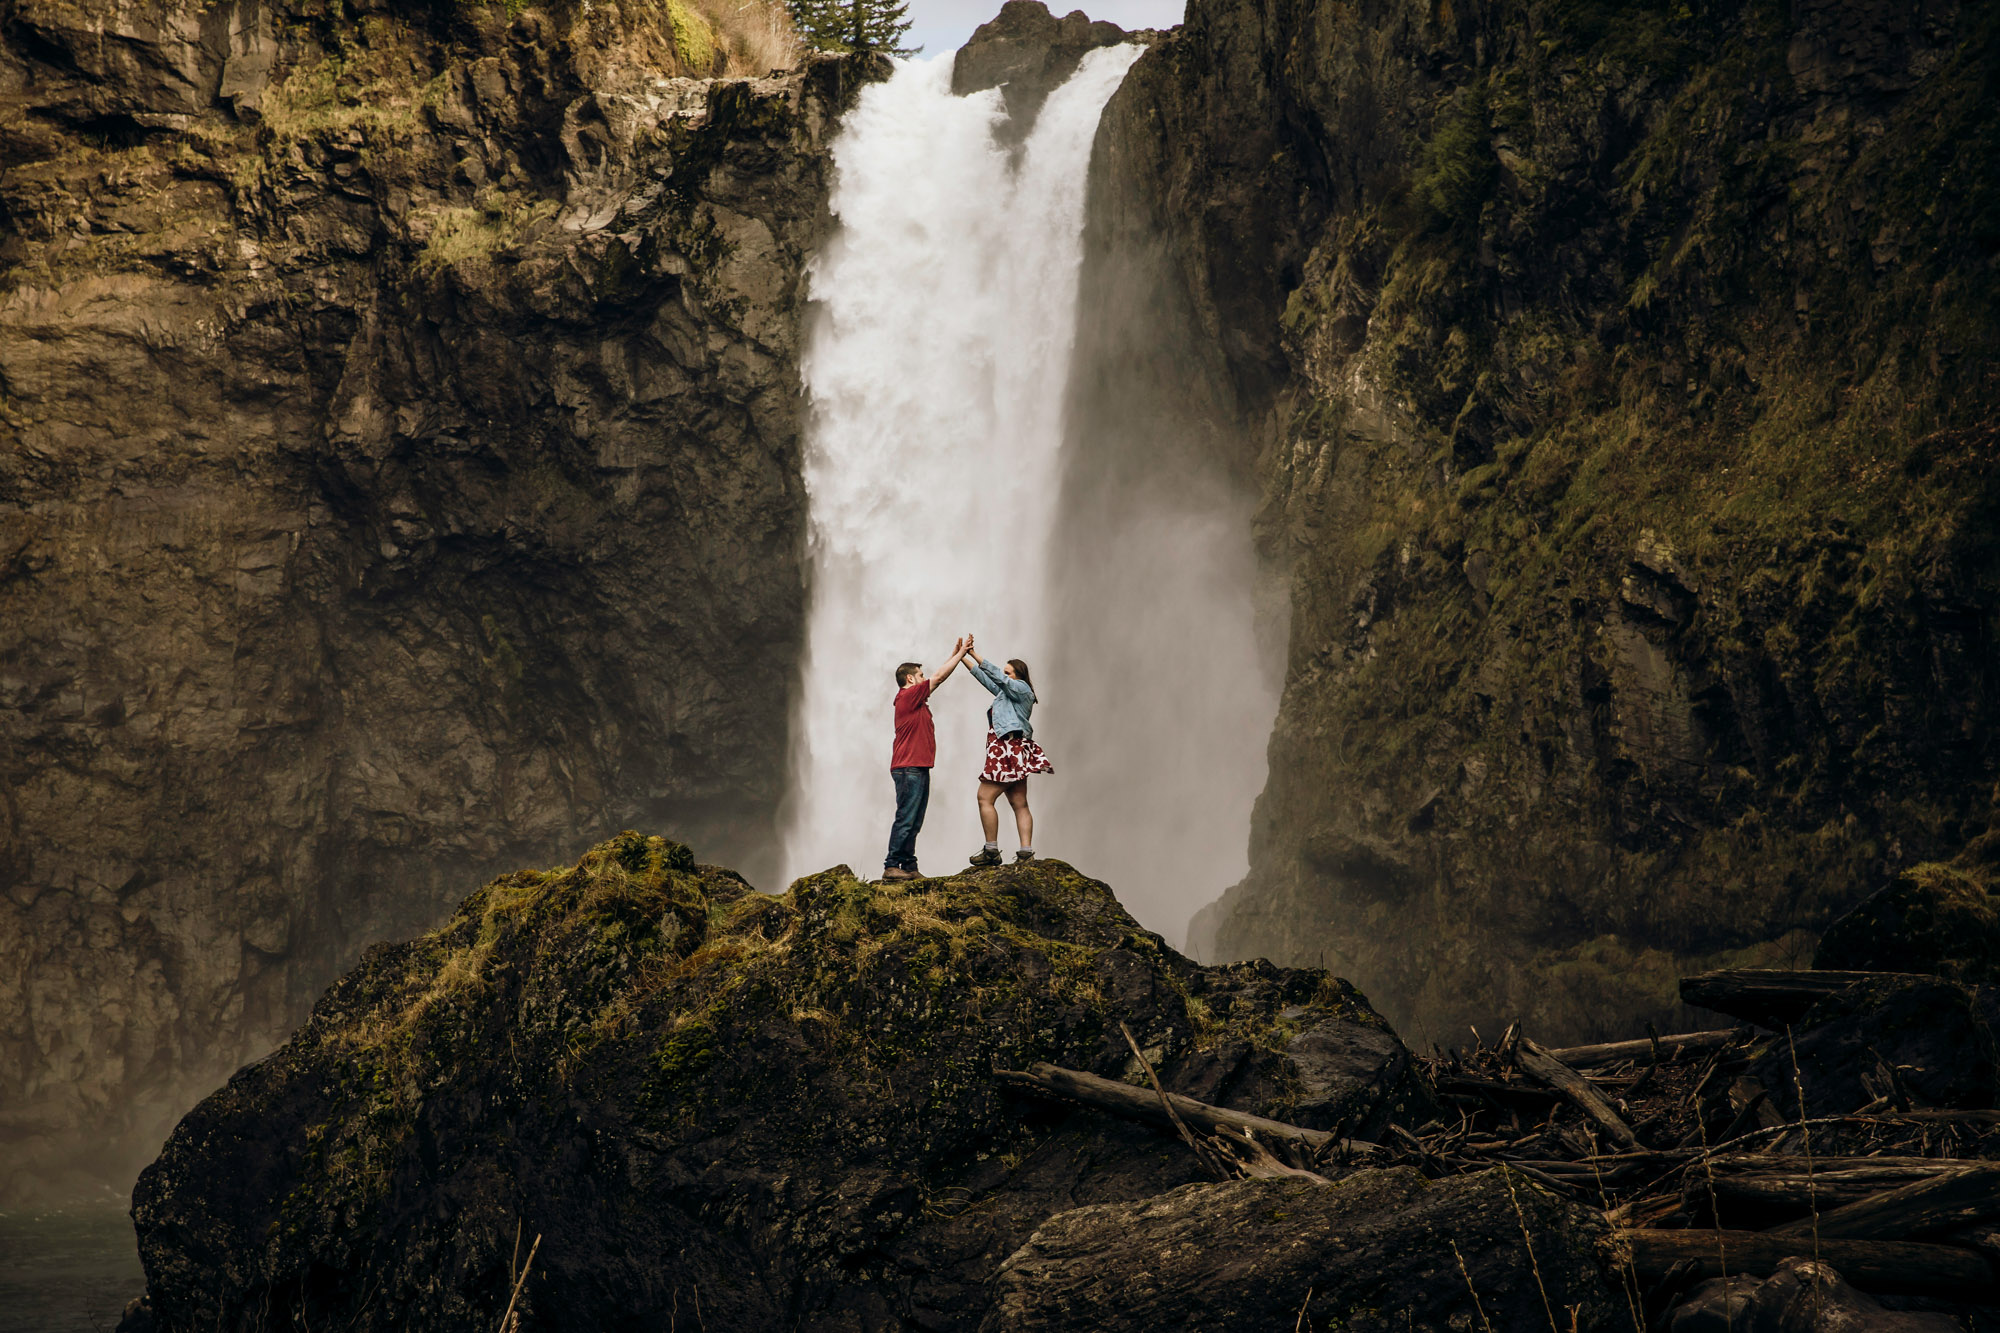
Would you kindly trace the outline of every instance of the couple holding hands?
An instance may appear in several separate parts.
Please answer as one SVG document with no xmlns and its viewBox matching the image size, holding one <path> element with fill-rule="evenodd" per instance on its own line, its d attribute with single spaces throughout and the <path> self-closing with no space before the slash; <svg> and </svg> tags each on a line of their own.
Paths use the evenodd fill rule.
<svg viewBox="0 0 2000 1333">
<path fill-rule="evenodd" d="M 897 804 L 882 878 L 886 881 L 919 879 L 915 845 L 928 805 L 931 772 L 936 756 L 935 731 L 928 698 L 963 661 L 969 672 L 995 697 L 987 713 L 989 729 L 977 801 L 985 839 L 983 848 L 970 859 L 973 866 L 999 865 L 997 798 L 1004 794 L 1013 810 L 1020 843 L 1017 861 L 1033 859 L 1033 817 L 1029 808 L 1026 781 L 1030 775 L 1051 773 L 1054 767 L 1034 740 L 1030 716 L 1036 700 L 1027 663 L 1015 657 L 997 668 L 979 656 L 971 634 L 958 638 L 950 655 L 936 671 L 926 677 L 921 662 L 904 662 L 896 668 L 895 731 L 891 770 Z"/>
</svg>

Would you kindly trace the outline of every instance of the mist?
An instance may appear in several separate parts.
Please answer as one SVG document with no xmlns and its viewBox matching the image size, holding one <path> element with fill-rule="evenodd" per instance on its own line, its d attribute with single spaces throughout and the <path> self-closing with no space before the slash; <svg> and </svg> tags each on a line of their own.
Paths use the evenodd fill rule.
<svg viewBox="0 0 2000 1333">
<path fill-rule="evenodd" d="M 816 313 L 803 370 L 813 402 L 806 453 L 812 583 L 786 849 L 787 879 L 841 863 L 874 874 L 893 812 L 887 771 L 893 667 L 904 659 L 935 666 L 959 632 L 976 632 L 984 657 L 1028 660 L 1040 700 L 1033 725 L 1056 770 L 1031 782 L 1036 848 L 1108 883 L 1139 922 L 1181 945 L 1191 916 L 1244 876 L 1252 806 L 1265 780 L 1265 745 L 1276 708 L 1285 624 L 1281 598 L 1262 597 L 1247 439 L 1158 257 L 1117 240 L 1118 201 L 1091 196 L 1101 113 L 1138 51 L 1120 46 L 1093 53 L 1044 106 L 1017 161 L 993 137 L 1006 114 L 997 94 L 948 95 L 949 57 L 905 63 L 893 80 L 866 91 L 836 140 L 838 234 L 812 266 Z M 985 734 L 986 692 L 959 676 L 933 696 L 939 751 L 918 857 L 929 874 L 954 873 L 980 841 L 973 797 Z M 1002 812 L 1001 850 L 1013 852 L 1013 821 Z"/>
<path fill-rule="evenodd" d="M 1070 759 L 1062 854 L 1086 871 L 1107 880 L 1140 922 L 1184 947 L 1190 917 L 1246 874 L 1251 808 L 1266 779 L 1266 745 L 1279 697 L 1272 640 L 1282 644 L 1283 616 L 1258 613 L 1259 566 L 1251 541 L 1252 503 L 1220 470 L 1188 464 L 1124 486 L 1079 485 L 1066 510 L 1050 588 L 1059 627 L 1050 675 L 1046 712 Z"/>
</svg>

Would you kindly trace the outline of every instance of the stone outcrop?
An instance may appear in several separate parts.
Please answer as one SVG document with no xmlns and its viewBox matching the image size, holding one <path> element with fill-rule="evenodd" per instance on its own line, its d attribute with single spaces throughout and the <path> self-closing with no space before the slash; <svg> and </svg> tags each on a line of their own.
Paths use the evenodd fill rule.
<svg viewBox="0 0 2000 1333">
<path fill-rule="evenodd" d="M 1048 94 L 1067 80 L 1087 53 L 1098 48 L 1150 37 L 1151 33 L 1129 34 L 1110 22 L 1090 20 L 1082 10 L 1074 10 L 1061 19 L 1055 18 L 1041 0 L 1006 0 L 995 18 L 980 26 L 954 56 L 952 92 L 959 96 L 999 88 L 1009 115 L 999 132 L 1014 144 L 1026 139 Z"/>
<path fill-rule="evenodd" d="M 305 1326 L 413 1330 L 497 1327 L 518 1279 L 523 1327 L 975 1329 L 991 1309 L 1001 1264 L 1038 1230 L 1041 1253 L 1096 1217 L 1200 1179 L 1194 1154 L 1154 1127 L 1003 1093 L 992 1071 L 1041 1061 L 1142 1081 L 1119 1025 L 1127 1023 L 1170 1089 L 1327 1130 L 1429 1114 L 1429 1095 L 1403 1047 L 1353 988 L 1323 972 L 1253 964 L 1200 968 L 1136 925 L 1105 886 L 1051 860 L 902 885 L 866 885 L 841 866 L 766 896 L 672 842 L 627 833 L 590 851 L 574 868 L 506 875 L 473 894 L 444 928 L 404 945 L 378 947 L 328 992 L 287 1046 L 237 1074 L 183 1120 L 133 1196 L 149 1292 L 128 1329 L 251 1329 L 273 1316 Z M 1529 1289 L 1520 1218 L 1493 1181 L 1435 1186 L 1386 1171 L 1381 1182 L 1297 1206 L 1320 1227 L 1346 1207 L 1361 1234 L 1390 1243 L 1400 1227 L 1454 1223 L 1476 1278 L 1507 1302 Z M 1284 1186 L 1205 1189 L 1272 1236 Z M 1535 1226 L 1582 1227 L 1573 1211 L 1517 1181 Z M 1018 1255 L 1003 1285 L 1024 1301 L 1037 1282 Z M 1574 1276 L 1560 1247 L 1541 1257 L 1553 1289 Z M 1433 1245 L 1400 1255 L 1398 1274 L 1438 1259 Z M 1358 1251 L 1349 1265 L 1356 1299 L 1370 1280 Z M 1439 1288 L 1444 1307 L 1460 1309 L 1463 1285 Z"/>
<path fill-rule="evenodd" d="M 1096 454 L 1077 465 L 1077 513 L 1160 476 L 1218 469 L 1258 497 L 1260 546 L 1291 607 L 1285 684 L 1245 880 L 1194 923 L 1195 953 L 1332 965 L 1426 1040 L 1505 1012 L 1546 1036 L 1587 1038 L 1672 1009 L 1675 976 L 1707 967 L 1798 960 L 1829 921 L 1909 865 L 1945 857 L 1994 822 L 1996 689 L 1990 631 L 2000 594 L 1994 478 L 1994 199 L 1983 166 L 2000 136 L 1986 81 L 2000 52 L 2000 24 L 1981 6 L 1838 3 L 1667 10 L 1522 4 L 1192 2 L 1186 23 L 1141 59 L 1107 109 L 1092 171 L 1075 414 Z"/>
<path fill-rule="evenodd" d="M 822 230 L 831 120 L 877 63 L 821 61 L 778 79 L 703 81 L 723 52 L 694 43 L 682 6 L 555 8 L 254 0 L 148 0 L 108 7 L 63 0 L 5 0 L 0 13 L 0 692 L 0 1196 L 77 1148 L 90 1174 L 127 1179 L 180 1109 L 249 1053 L 278 1041 L 361 945 L 437 921 L 471 876 L 561 856 L 633 819 L 665 819 L 761 877 L 784 770 L 787 692 L 802 615 L 797 306 L 802 262 Z"/>
</svg>

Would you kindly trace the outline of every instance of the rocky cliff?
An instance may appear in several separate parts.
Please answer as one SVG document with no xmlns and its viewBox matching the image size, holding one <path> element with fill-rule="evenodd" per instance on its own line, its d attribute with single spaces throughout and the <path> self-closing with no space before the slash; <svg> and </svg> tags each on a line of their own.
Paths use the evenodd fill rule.
<svg viewBox="0 0 2000 1333">
<path fill-rule="evenodd" d="M 768 79 L 697 79 L 741 62 L 724 34 L 688 7 L 382 3 L 6 0 L 0 27 L 0 750 L 0 1183 L 85 1144 L 90 1168 L 115 1180 L 150 1155 L 170 1117 L 250 1052 L 277 1041 L 361 944 L 425 927 L 476 877 L 502 865 L 551 860 L 633 818 L 665 819 L 757 874 L 780 793 L 789 680 L 802 612 L 797 306 L 802 262 L 822 230 L 830 121 L 873 65 L 827 61 Z"/>
<path fill-rule="evenodd" d="M 1947 854 L 1994 821 L 1996 676 L 1995 283 L 2000 27 L 1991 8 L 1944 3 L 1332 3 L 1193 0 L 1186 25 L 1142 59 L 1106 112 L 1092 178 L 1077 404 L 1082 438 L 1112 442 L 1078 482 L 1079 502 L 1167 466 L 1223 472 L 1259 498 L 1258 542 L 1291 607 L 1285 683 L 1245 879 L 1195 923 L 1198 954 L 1332 965 L 1426 1038 L 1498 1012 L 1526 1014 L 1534 1031 L 1581 1036 L 1671 1006 L 1676 973 L 1730 961 L 1803 959 L 1830 918 L 1909 864 Z M 1186 461 L 1148 449 L 1170 422 Z"/>
</svg>

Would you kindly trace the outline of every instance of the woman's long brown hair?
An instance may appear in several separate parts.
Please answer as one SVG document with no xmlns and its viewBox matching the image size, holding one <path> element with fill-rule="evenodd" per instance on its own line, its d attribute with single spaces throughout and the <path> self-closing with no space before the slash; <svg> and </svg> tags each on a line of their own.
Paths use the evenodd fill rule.
<svg viewBox="0 0 2000 1333">
<path fill-rule="evenodd" d="M 1030 686 L 1031 696 L 1035 702 L 1039 702 L 1038 695 L 1035 691 L 1030 675 L 1028 665 L 1021 659 L 1015 658 L 1007 660 L 1007 665 L 1012 668 L 1018 678 Z"/>
</svg>

